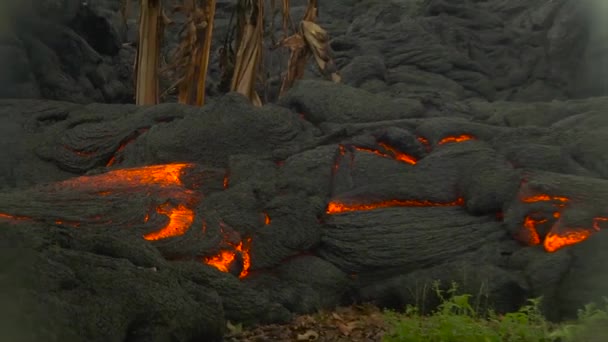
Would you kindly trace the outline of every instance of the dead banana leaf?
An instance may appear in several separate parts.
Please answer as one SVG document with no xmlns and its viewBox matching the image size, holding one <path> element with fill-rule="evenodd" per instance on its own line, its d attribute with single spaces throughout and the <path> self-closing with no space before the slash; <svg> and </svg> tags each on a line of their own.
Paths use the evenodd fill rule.
<svg viewBox="0 0 608 342">
<path fill-rule="evenodd" d="M 178 103 L 200 106 L 204 106 L 205 101 L 206 79 L 209 65 L 214 19 L 216 6 L 216 0 L 203 0 L 201 5 L 199 0 L 185 0 L 182 5 L 174 8 L 174 12 L 181 12 L 186 15 L 186 21 L 180 32 L 181 40 L 179 45 L 173 53 L 171 64 L 163 71 L 173 70 L 177 76 L 177 80 L 170 88 L 178 87 Z"/>
<path fill-rule="evenodd" d="M 280 92 L 280 97 L 293 86 L 296 80 L 303 78 L 307 61 L 313 55 L 321 72 L 325 75 L 330 77 L 334 82 L 338 83 L 342 80 L 337 71 L 330 54 L 329 39 L 327 32 L 314 22 L 318 14 L 318 9 L 317 0 L 309 0 L 306 12 L 301 22 L 297 33 L 283 40 L 281 45 L 289 48 L 291 52 L 287 68 L 288 69 L 283 79 Z"/>
<path fill-rule="evenodd" d="M 241 0 L 245 10 L 242 29 L 238 46 L 231 85 L 231 91 L 235 91 L 244 95 L 256 106 L 261 106 L 262 102 L 255 89 L 258 71 L 262 56 L 263 30 L 263 9 L 264 4 L 263 0 Z"/>
<path fill-rule="evenodd" d="M 136 63 L 136 104 L 141 105 L 150 105 L 158 103 L 159 95 L 159 68 L 161 39 L 164 23 L 164 17 L 160 0 L 141 0 L 140 26 L 139 29 L 139 42 Z"/>
<path fill-rule="evenodd" d="M 302 35 L 297 33 L 281 41 L 281 45 L 290 49 L 290 56 L 288 62 L 287 71 L 282 83 L 280 91 L 280 95 L 281 95 L 293 86 L 295 81 L 303 77 L 308 59 L 311 53 Z"/>
<path fill-rule="evenodd" d="M 314 22 L 303 20 L 301 23 L 301 30 L 308 46 L 310 48 L 320 70 L 323 74 L 327 76 L 329 75 L 334 82 L 339 83 L 341 79 L 337 71 L 330 54 L 329 39 L 327 32 Z"/>
</svg>

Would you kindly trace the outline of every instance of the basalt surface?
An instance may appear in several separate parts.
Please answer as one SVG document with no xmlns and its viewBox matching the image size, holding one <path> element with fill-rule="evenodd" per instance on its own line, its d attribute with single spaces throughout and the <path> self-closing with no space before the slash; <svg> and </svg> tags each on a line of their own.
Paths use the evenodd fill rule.
<svg viewBox="0 0 608 342">
<path fill-rule="evenodd" d="M 446 288 L 454 280 L 480 304 L 502 311 L 515 309 L 528 298 L 541 296 L 549 319 L 571 318 L 582 305 L 606 297 L 608 225 L 608 104 L 605 69 L 607 54 L 601 9 L 576 0 L 404 1 L 322 1 L 319 22 L 330 33 L 332 53 L 345 84 L 324 82 L 312 66 L 294 88 L 276 102 L 281 52 L 268 52 L 264 68 L 270 73 L 264 96 L 273 103 L 256 109 L 236 94 L 218 95 L 219 71 L 212 65 L 209 76 L 209 105 L 199 108 L 168 103 L 151 107 L 96 102 L 132 102 L 137 0 L 125 22 L 120 16 L 120 0 L 43 0 L 9 7 L 0 14 L 12 13 L 0 29 L 0 97 L 41 99 L 0 99 L 0 261 L 1 330 L 10 341 L 220 341 L 227 322 L 251 324 L 287 321 L 294 315 L 355 302 L 371 302 L 396 309 L 412 303 L 429 310 L 436 301 L 429 288 L 439 279 Z M 231 1 L 218 0 L 215 47 L 224 40 L 233 6 Z M 166 33 L 165 56 L 176 44 L 180 17 Z M 292 1 L 293 18 L 299 18 L 307 1 Z"/>
<path fill-rule="evenodd" d="M 435 299 L 428 291 L 434 281 L 458 282 L 463 291 L 478 294 L 481 303 L 501 311 L 514 309 L 528 298 L 543 296 L 551 319 L 571 317 L 581 305 L 605 296 L 608 216 L 608 155 L 602 151 L 606 145 L 606 98 L 531 104 L 472 101 L 458 103 L 462 115 L 441 116 L 354 88 L 320 81 L 302 81 L 277 105 L 253 108 L 238 94 L 227 95 L 202 108 L 171 104 L 150 107 L 98 104 L 82 105 L 44 100 L 1 100 L 0 107 L 3 147 L 1 176 L 0 213 L 4 307 L 2 321 L 24 340 L 156 341 L 175 340 L 220 340 L 226 320 L 250 324 L 288 321 L 292 315 L 365 300 L 396 309 L 415 302 L 430 308 Z M 349 96 L 351 105 L 331 102 Z"/>
</svg>

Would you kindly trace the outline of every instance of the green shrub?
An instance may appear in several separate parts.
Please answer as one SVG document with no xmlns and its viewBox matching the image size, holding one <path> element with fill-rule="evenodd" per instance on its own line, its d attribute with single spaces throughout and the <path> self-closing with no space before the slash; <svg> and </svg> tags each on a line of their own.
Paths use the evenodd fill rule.
<svg viewBox="0 0 608 342">
<path fill-rule="evenodd" d="M 540 311 L 540 299 L 530 300 L 528 305 L 515 312 L 499 316 L 491 312 L 478 313 L 470 304 L 471 294 L 457 294 L 457 287 L 454 283 L 448 291 L 440 291 L 439 284 L 435 283 L 433 287 L 441 302 L 437 308 L 431 315 L 423 316 L 416 307 L 408 306 L 404 315 L 393 312 L 386 312 L 387 320 L 393 329 L 384 338 L 384 342 L 475 342 L 556 341 L 559 336 L 552 335 L 552 325 L 545 320 Z M 570 327 L 567 333 L 580 334 L 579 330 Z M 594 311 L 596 316 L 605 311 Z"/>
</svg>

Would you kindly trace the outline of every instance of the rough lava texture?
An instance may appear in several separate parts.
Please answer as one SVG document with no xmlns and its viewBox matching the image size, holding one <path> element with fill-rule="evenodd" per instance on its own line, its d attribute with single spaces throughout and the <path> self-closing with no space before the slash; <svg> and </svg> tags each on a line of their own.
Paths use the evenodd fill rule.
<svg viewBox="0 0 608 342">
<path fill-rule="evenodd" d="M 217 70 L 211 70 L 210 101 L 203 109 L 171 103 L 148 107 L 100 102 L 131 102 L 133 46 L 122 44 L 132 39 L 133 20 L 120 20 L 118 1 L 43 1 L 26 3 L 13 11 L 34 10 L 1 32 L 0 57 L 7 67 L 0 80 L 0 105 L 0 156 L 5 162 L 0 165 L 0 258 L 1 330 L 13 341 L 221 341 L 227 321 L 249 324 L 286 322 L 294 315 L 355 302 L 371 302 L 396 309 L 414 303 L 428 310 L 437 301 L 428 290 L 434 281 L 458 282 L 463 291 L 477 295 L 478 302 L 501 311 L 514 310 L 528 298 L 543 296 L 547 316 L 557 320 L 572 317 L 582 305 L 606 296 L 608 245 L 608 129 L 606 88 L 598 80 L 608 57 L 581 1 L 492 0 L 488 1 L 330 1 L 322 3 L 320 22 L 333 35 L 332 47 L 345 84 L 322 81 L 313 70 L 277 102 L 256 109 L 238 94 L 216 95 Z M 218 1 L 218 32 L 225 31 L 232 6 L 228 1 Z M 301 14 L 305 1 L 294 1 L 294 16 Z M 35 13 L 45 13 L 44 20 L 34 20 Z"/>
</svg>

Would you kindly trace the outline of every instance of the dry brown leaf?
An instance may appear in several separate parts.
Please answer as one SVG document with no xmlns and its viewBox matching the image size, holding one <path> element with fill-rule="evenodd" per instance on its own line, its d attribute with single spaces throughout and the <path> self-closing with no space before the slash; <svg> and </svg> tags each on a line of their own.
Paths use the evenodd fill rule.
<svg viewBox="0 0 608 342">
<path fill-rule="evenodd" d="M 321 72 L 325 75 L 329 75 L 335 83 L 341 82 L 341 78 L 337 72 L 335 65 L 330 55 L 329 38 L 327 32 L 314 22 L 318 14 L 318 9 L 317 0 L 309 0 L 306 12 L 301 22 L 297 33 L 283 40 L 281 45 L 289 48 L 291 52 L 288 62 L 287 71 L 283 79 L 280 91 L 280 97 L 293 86 L 296 80 L 301 79 L 304 75 L 306 64 L 311 55 L 313 55 Z"/>
<path fill-rule="evenodd" d="M 246 96 L 255 106 L 261 106 L 262 102 L 255 89 L 258 71 L 262 56 L 264 3 L 264 0 L 242 0 L 247 11 L 243 14 L 247 17 L 242 19 L 243 24 L 240 36 L 232 80 L 230 89 Z"/>
<path fill-rule="evenodd" d="M 300 341 L 314 341 L 318 339 L 319 338 L 319 334 L 316 331 L 312 330 L 308 330 L 304 333 L 300 334 L 297 335 L 297 340 Z"/>
<path fill-rule="evenodd" d="M 159 95 L 159 75 L 160 53 L 161 38 L 163 29 L 163 16 L 161 0 L 141 0 L 140 26 L 139 29 L 139 42 L 137 54 L 135 71 L 136 75 L 136 104 L 141 105 L 150 105 L 158 103 Z"/>
<path fill-rule="evenodd" d="M 344 323 L 338 322 L 337 325 L 338 328 L 343 335 L 348 336 L 350 335 L 352 331 L 360 326 L 360 323 L 356 321 L 351 321 L 353 322 Z"/>
<path fill-rule="evenodd" d="M 187 19 L 180 31 L 181 40 L 180 44 L 173 53 L 172 62 L 164 71 L 173 70 L 177 76 L 178 80 L 168 90 L 177 87 L 178 91 L 178 102 L 181 103 L 200 106 L 204 105 L 205 101 L 206 80 L 210 57 L 211 45 L 216 4 L 216 0 L 204 0 L 202 8 L 195 0 L 184 0 L 183 5 L 173 7 L 174 12 L 181 12 L 185 14 Z"/>
</svg>

